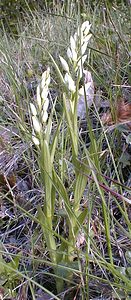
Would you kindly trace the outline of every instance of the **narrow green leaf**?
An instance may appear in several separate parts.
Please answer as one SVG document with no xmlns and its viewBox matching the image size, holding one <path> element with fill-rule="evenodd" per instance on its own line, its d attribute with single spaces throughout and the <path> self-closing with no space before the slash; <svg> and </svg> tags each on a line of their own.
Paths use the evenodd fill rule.
<svg viewBox="0 0 131 300">
<path fill-rule="evenodd" d="M 62 261 L 63 262 L 65 260 L 64 257 L 65 254 L 63 253 L 67 251 L 67 244 L 63 241 L 62 241 L 58 251 L 57 252 L 57 263 L 60 263 Z"/>
<path fill-rule="evenodd" d="M 45 204 L 44 209 L 45 207 L 45 213 L 46 217 L 51 217 L 52 213 L 51 193 L 52 191 L 52 166 L 51 159 L 50 155 L 49 146 L 46 140 L 44 140 L 41 149 L 41 155 L 39 163 L 40 164 L 41 174 L 43 174 L 44 183 L 45 187 Z"/>
<path fill-rule="evenodd" d="M 74 211 L 77 211 L 79 208 L 80 202 L 84 192 L 87 182 L 88 179 L 87 176 L 82 175 L 84 174 L 79 173 L 79 176 L 78 174 L 75 187 L 74 198 L 74 206 L 73 204 Z M 82 170 L 81 171 L 82 173 Z"/>
<path fill-rule="evenodd" d="M 79 215 L 77 219 L 77 223 L 74 228 L 74 233 L 76 237 L 80 228 L 83 224 L 87 216 L 88 209 L 86 207 Z"/>
<path fill-rule="evenodd" d="M 57 127 L 53 140 L 51 146 L 51 163 L 53 164 L 55 154 L 57 143 L 59 133 L 62 121 L 61 119 Z"/>
<path fill-rule="evenodd" d="M 66 97 L 64 93 L 63 95 L 63 99 L 65 112 L 67 120 L 68 126 L 69 129 L 72 142 L 73 152 L 74 152 L 76 157 L 77 157 L 78 149 L 77 140 L 77 136 L 75 136 L 73 128 L 73 125 L 71 120 L 70 113 L 68 110 L 67 106 Z"/>
<path fill-rule="evenodd" d="M 50 257 L 52 262 L 54 263 L 58 262 L 56 260 L 56 245 L 55 240 L 53 234 L 52 228 L 50 224 L 51 224 L 50 219 L 48 217 L 47 218 L 43 212 L 41 207 L 39 205 L 38 207 L 38 219 L 40 220 L 42 228 L 46 242 L 48 251 L 49 251 Z"/>
<path fill-rule="evenodd" d="M 69 219 L 71 218 L 72 214 L 72 210 L 68 195 L 65 188 L 63 183 L 60 178 L 55 171 L 54 169 L 53 172 L 53 182 L 55 186 L 57 189 L 57 191 L 63 199 L 64 200 L 65 208 L 67 212 Z"/>
</svg>

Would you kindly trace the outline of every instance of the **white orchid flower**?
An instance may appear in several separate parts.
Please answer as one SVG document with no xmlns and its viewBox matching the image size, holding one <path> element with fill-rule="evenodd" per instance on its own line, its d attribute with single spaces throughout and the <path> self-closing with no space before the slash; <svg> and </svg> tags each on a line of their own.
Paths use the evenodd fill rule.
<svg viewBox="0 0 131 300">
<path fill-rule="evenodd" d="M 59 56 L 62 66 L 65 72 L 66 71 L 68 74 L 69 72 L 69 67 L 67 63 L 63 57 Z"/>
<path fill-rule="evenodd" d="M 85 29 L 83 33 L 85 37 L 86 36 L 89 35 L 89 31 L 91 26 L 90 24 L 89 27 Z"/>
<path fill-rule="evenodd" d="M 72 48 L 72 59 L 75 63 L 77 60 L 77 54 L 76 50 Z"/>
<path fill-rule="evenodd" d="M 81 53 L 83 56 L 87 48 L 88 42 L 84 42 L 82 46 L 81 47 Z"/>
<path fill-rule="evenodd" d="M 72 52 L 70 48 L 68 47 L 67 51 L 67 55 L 69 59 L 72 59 Z"/>
<path fill-rule="evenodd" d="M 41 93 L 41 97 L 44 102 L 47 98 L 49 91 L 47 87 L 44 87 Z"/>
<path fill-rule="evenodd" d="M 40 133 L 41 131 L 41 124 L 39 122 L 37 117 L 36 116 L 32 116 L 32 120 L 34 129 L 36 133 Z"/>
<path fill-rule="evenodd" d="M 50 83 L 50 68 L 48 67 L 46 71 L 42 74 L 41 88 L 42 89 L 44 89 L 44 87 L 48 87 L 48 86 Z"/>
<path fill-rule="evenodd" d="M 87 55 L 83 55 L 85 56 L 82 56 L 79 60 L 77 64 L 78 68 L 77 69 L 77 75 L 79 72 L 80 79 L 82 77 L 83 73 L 83 65 L 87 57 Z"/>
<path fill-rule="evenodd" d="M 41 100 L 40 89 L 40 85 L 38 85 L 37 88 L 37 98 L 36 99 L 39 109 L 41 109 Z"/>
<path fill-rule="evenodd" d="M 82 64 L 82 67 L 87 57 L 87 55 L 83 55 L 85 56 L 82 56 L 78 62 L 78 66 L 81 66 Z"/>
<path fill-rule="evenodd" d="M 75 63 L 77 60 L 77 54 L 76 50 L 72 48 L 71 50 L 68 46 L 67 53 L 67 55 L 69 59 L 73 60 Z"/>
<path fill-rule="evenodd" d="M 39 146 L 40 143 L 38 138 L 37 137 L 33 135 L 32 138 L 33 143 L 37 146 Z"/>
<path fill-rule="evenodd" d="M 71 76 L 67 73 L 65 75 L 65 82 L 67 85 L 69 90 L 74 93 L 76 91 L 76 87 L 74 82 Z"/>
<path fill-rule="evenodd" d="M 47 111 L 43 111 L 42 114 L 42 122 L 45 123 L 46 123 L 47 119 L 48 119 L 48 115 Z"/>
<path fill-rule="evenodd" d="M 84 35 L 87 35 L 89 32 L 91 25 L 90 23 L 89 25 L 89 21 L 86 21 L 82 23 L 81 27 L 81 31 L 84 32 Z"/>
<path fill-rule="evenodd" d="M 42 106 L 43 111 L 47 111 L 47 110 L 49 106 L 49 99 L 47 97 L 43 104 L 43 108 Z"/>
<path fill-rule="evenodd" d="M 88 35 L 84 37 L 84 42 L 86 43 L 87 41 L 87 44 L 90 38 L 91 38 L 92 34 L 88 34 Z"/>
<path fill-rule="evenodd" d="M 33 116 L 37 116 L 37 111 L 35 105 L 32 103 L 30 103 L 30 106 L 31 112 Z"/>
</svg>

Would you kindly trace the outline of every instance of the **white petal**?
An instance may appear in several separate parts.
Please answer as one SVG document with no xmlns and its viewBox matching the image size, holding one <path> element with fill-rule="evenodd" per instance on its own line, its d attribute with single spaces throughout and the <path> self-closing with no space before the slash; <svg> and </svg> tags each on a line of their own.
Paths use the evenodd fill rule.
<svg viewBox="0 0 131 300">
<path fill-rule="evenodd" d="M 80 37 L 79 35 L 80 43 L 82 46 L 84 42 L 84 38 L 83 33 L 82 31 Z"/>
<path fill-rule="evenodd" d="M 91 38 L 92 34 L 88 34 L 88 35 L 84 37 L 84 42 L 86 43 L 87 41 L 87 44 L 90 38 Z"/>
<path fill-rule="evenodd" d="M 82 67 L 87 57 L 87 55 L 85 55 L 82 57 L 81 58 L 78 62 L 78 66 L 80 66 L 80 68 L 82 64 Z"/>
<path fill-rule="evenodd" d="M 88 33 L 91 25 L 90 26 L 89 21 L 86 21 L 82 23 L 84 24 L 81 25 L 81 29 L 84 33 L 85 29 L 88 30 Z"/>
<path fill-rule="evenodd" d="M 38 146 L 39 146 L 39 140 L 36 136 L 32 136 L 32 140 L 35 145 Z"/>
<path fill-rule="evenodd" d="M 40 85 L 38 85 L 37 88 L 37 100 L 36 98 L 39 109 L 41 109 L 41 102 L 40 89 Z"/>
<path fill-rule="evenodd" d="M 32 115 L 35 116 L 37 115 L 37 111 L 35 105 L 32 103 L 30 103 L 30 107 Z"/>
<path fill-rule="evenodd" d="M 77 60 L 77 53 L 73 48 L 72 50 L 72 59 L 75 63 Z"/>
<path fill-rule="evenodd" d="M 67 51 L 67 55 L 69 59 L 72 59 L 72 52 L 70 48 L 68 47 Z"/>
<path fill-rule="evenodd" d="M 90 24 L 89 27 L 85 29 L 83 33 L 85 37 L 86 36 L 89 35 L 89 31 L 91 26 Z"/>
<path fill-rule="evenodd" d="M 59 56 L 62 66 L 65 71 L 69 73 L 69 67 L 67 63 L 63 57 Z"/>
<path fill-rule="evenodd" d="M 81 60 L 82 58 L 82 66 L 86 60 L 87 56 L 88 55 L 83 55 L 85 56 L 82 56 Z"/>
<path fill-rule="evenodd" d="M 73 80 L 69 74 L 67 72 L 65 75 L 65 83 L 66 83 L 68 87 L 71 92 L 75 92 L 76 90 L 75 84 Z"/>
<path fill-rule="evenodd" d="M 34 129 L 36 133 L 40 133 L 41 131 L 41 126 L 36 116 L 32 116 L 32 120 Z"/>
<path fill-rule="evenodd" d="M 49 75 L 46 81 L 46 86 L 48 87 L 50 83 L 51 80 L 50 75 Z"/>
<path fill-rule="evenodd" d="M 83 66 L 80 65 L 77 71 L 77 77 L 79 73 L 80 80 L 83 75 Z"/>
<path fill-rule="evenodd" d="M 47 97 L 43 104 L 43 108 L 42 106 L 43 110 L 43 111 L 47 111 L 49 104 L 49 99 Z"/>
<path fill-rule="evenodd" d="M 87 48 L 87 44 L 89 43 L 85 42 L 84 43 L 81 47 L 81 53 L 83 56 Z"/>
<path fill-rule="evenodd" d="M 50 83 L 50 68 L 47 68 L 47 69 L 42 75 L 41 87 L 43 90 L 44 87 L 49 85 Z"/>
<path fill-rule="evenodd" d="M 48 115 L 47 111 L 43 111 L 42 116 L 42 122 L 45 123 L 46 123 L 47 119 L 48 119 Z"/>
<path fill-rule="evenodd" d="M 47 87 L 44 87 L 41 93 L 41 97 L 43 101 L 44 99 L 44 102 L 47 98 L 49 92 Z"/>
</svg>

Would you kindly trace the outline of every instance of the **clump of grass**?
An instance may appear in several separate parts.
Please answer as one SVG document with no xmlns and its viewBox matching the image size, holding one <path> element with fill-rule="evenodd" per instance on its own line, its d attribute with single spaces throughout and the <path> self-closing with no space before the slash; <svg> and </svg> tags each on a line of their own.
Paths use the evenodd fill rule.
<svg viewBox="0 0 131 300">
<path fill-rule="evenodd" d="M 117 126 L 110 128 L 105 127 L 101 120 L 101 115 L 106 111 L 102 105 L 105 100 L 114 117 L 113 105 L 122 92 L 121 84 L 129 85 L 128 78 L 128 21 L 123 30 L 121 26 L 123 19 L 119 17 L 120 10 L 124 19 L 126 7 L 123 3 L 123 11 L 118 6 L 108 7 L 108 1 L 104 8 L 97 5 L 93 12 L 90 5 L 84 7 L 82 18 L 88 18 L 92 24 L 91 30 L 92 38 L 85 51 L 88 55 L 85 61 L 84 67 L 92 72 L 96 90 L 96 101 L 94 100 L 91 107 L 86 106 L 85 134 L 82 130 L 82 125 L 77 115 L 77 109 L 79 98 L 79 90 L 83 84 L 80 79 L 83 72 L 83 65 L 81 47 L 82 40 L 80 18 L 80 9 L 78 18 L 76 13 L 78 7 L 74 5 L 74 10 L 65 18 L 60 16 L 61 12 L 57 5 L 57 17 L 52 15 L 43 21 L 40 14 L 31 13 L 33 18 L 29 18 L 31 11 L 26 14 L 26 26 L 19 35 L 18 39 L 8 39 L 5 31 L 0 45 L 2 64 L 2 73 L 13 97 L 13 101 L 5 94 L 1 93 L 2 125 L 12 124 L 18 127 L 16 144 L 20 141 L 25 145 L 22 162 L 16 169 L 16 178 L 20 174 L 21 180 L 25 180 L 28 171 L 28 180 L 30 180 L 28 195 L 31 206 L 19 205 L 19 198 L 15 191 L 17 183 L 11 187 L 7 177 L 8 190 L 0 192 L 4 202 L 13 207 L 14 219 L 10 219 L 9 225 L 4 224 L 6 234 L 2 232 L 2 254 L 0 262 L 3 277 L 7 279 L 5 292 L 16 295 L 20 283 L 28 284 L 28 289 L 34 299 L 38 288 L 58 299 L 66 297 L 82 299 L 94 299 L 102 296 L 106 299 L 110 299 L 110 294 L 113 299 L 129 299 L 131 291 L 130 282 L 130 236 L 129 195 L 130 191 L 129 182 L 129 164 L 124 168 L 120 158 L 124 155 L 129 155 L 129 145 L 124 138 L 130 134 Z M 14 229 L 16 233 L 15 246 L 12 253 L 10 246 L 10 232 L 14 233 Z M 28 90 L 28 82 L 35 80 L 34 92 Z M 18 237 L 22 238 L 27 235 L 26 244 L 22 247 Z M 38 72 L 38 61 L 43 62 L 43 58 L 46 65 Z M 79 42 L 75 40 L 74 33 L 79 23 L 78 30 Z M 18 55 L 17 59 L 11 47 L 14 42 Z M 102 92 L 99 106 L 97 100 L 98 92 L 101 88 Z M 23 226 L 21 232 L 17 228 L 16 223 L 22 222 Z M 53 90 L 57 91 L 58 99 L 53 99 Z M 56 102 L 60 103 L 61 111 L 57 111 Z M 86 83 L 83 89 L 86 103 Z M 26 171 L 22 173 L 19 169 L 24 165 Z M 23 200 L 27 193 L 22 189 Z M 26 71 L 23 61 L 26 56 Z M 50 289 L 51 278 L 55 279 Z M 7 278 L 12 274 L 12 282 Z M 55 45 L 56 35 L 59 40 Z M 58 22 L 54 28 L 54 20 Z M 68 47 L 68 55 L 64 55 Z M 52 104 L 49 110 L 49 100 Z M 66 7 L 62 14 L 70 7 Z M 49 284 L 45 282 L 49 277 Z M 74 30 L 69 26 L 73 24 Z"/>
</svg>

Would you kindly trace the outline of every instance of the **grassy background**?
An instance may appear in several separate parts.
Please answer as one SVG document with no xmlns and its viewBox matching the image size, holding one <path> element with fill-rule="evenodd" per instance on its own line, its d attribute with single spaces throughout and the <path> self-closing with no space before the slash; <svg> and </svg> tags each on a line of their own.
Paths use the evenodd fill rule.
<svg viewBox="0 0 131 300">
<path fill-rule="evenodd" d="M 120 96 L 130 103 L 130 64 L 129 32 L 130 22 L 129 13 L 130 7 L 129 2 L 118 1 L 111 3 L 111 1 L 81 1 L 81 7 L 74 1 L 68 1 L 64 4 L 58 2 L 46 1 L 42 7 L 34 2 L 33 11 L 27 0 L 22 2 L 22 11 L 15 20 L 10 13 L 10 6 L 2 6 L 2 14 L 0 30 L 0 58 L 1 62 L 0 79 L 0 172 L 1 218 L 0 281 L 1 293 L 4 293 L 4 299 L 16 297 L 21 293 L 24 299 L 131 299 L 131 262 L 130 239 L 131 230 L 130 221 L 131 214 L 130 205 L 123 197 L 130 199 L 131 167 L 130 129 L 124 124 L 113 126 L 104 126 L 101 121 L 102 115 L 110 108 L 114 116 L 115 106 Z M 47 246 L 42 231 L 42 225 L 38 218 L 37 209 L 38 205 L 43 206 L 45 191 L 40 175 L 40 171 L 37 160 L 38 153 L 31 141 L 32 130 L 29 109 L 29 102 L 36 103 L 36 88 L 45 69 L 50 65 L 51 71 L 51 83 L 50 90 L 52 103 L 57 98 L 57 102 L 53 119 L 52 137 L 53 136 L 61 118 L 62 121 L 61 129 L 59 133 L 54 165 L 65 187 L 67 193 L 72 201 L 75 182 L 74 167 L 71 155 L 71 142 L 68 125 L 66 119 L 62 119 L 63 102 L 62 98 L 63 88 L 50 57 L 49 52 L 61 69 L 58 55 L 62 55 L 66 60 L 66 51 L 69 44 L 70 35 L 74 33 L 79 23 L 89 19 L 91 26 L 92 37 L 88 47 L 88 58 L 85 65 L 87 69 L 91 71 L 95 87 L 95 105 L 90 108 L 88 119 L 78 124 L 79 160 L 86 164 L 86 175 L 90 175 L 80 205 L 82 211 L 87 208 L 87 216 L 85 222 L 79 226 L 79 231 L 73 264 L 58 267 L 60 279 L 68 271 L 72 270 L 74 277 L 65 281 L 63 289 L 59 294 L 56 288 L 55 275 L 53 271 L 53 264 L 50 260 Z M 55 212 L 53 218 L 53 230 L 58 248 L 62 238 L 67 239 L 69 230 L 62 202 L 62 196 L 58 188 L 55 205 Z M 13 2 L 11 8 L 14 13 Z M 102 188 L 101 183 L 107 188 Z"/>
</svg>

